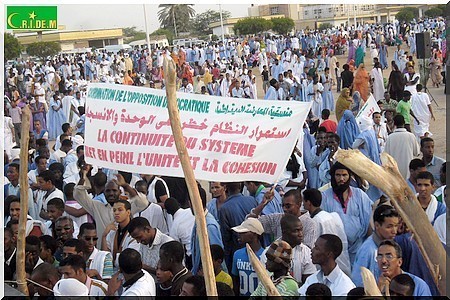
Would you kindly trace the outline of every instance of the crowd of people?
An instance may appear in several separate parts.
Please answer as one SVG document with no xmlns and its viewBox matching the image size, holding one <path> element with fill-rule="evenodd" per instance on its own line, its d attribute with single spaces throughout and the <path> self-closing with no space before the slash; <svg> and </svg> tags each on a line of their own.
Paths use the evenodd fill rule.
<svg viewBox="0 0 450 300">
<path fill-rule="evenodd" d="M 400 173 L 414 193 L 444 246 L 446 242 L 446 160 L 434 155 L 434 141 L 428 125 L 434 118 L 430 99 L 425 89 L 430 78 L 434 87 L 441 87 L 445 58 L 444 19 L 423 19 L 409 24 L 361 25 L 320 30 L 302 30 L 294 35 L 237 37 L 206 45 L 111 53 L 94 51 L 72 55 L 60 54 L 47 60 L 43 65 L 17 60 L 17 64 L 6 70 L 4 179 L 5 219 L 4 238 L 5 280 L 16 280 L 16 247 L 20 214 L 27 214 L 25 267 L 30 295 L 89 296 L 206 296 L 206 290 L 195 220 L 185 179 L 155 174 L 134 174 L 87 164 L 84 158 L 86 88 L 90 82 L 143 86 L 165 89 L 163 66 L 164 56 L 170 56 L 177 65 L 177 89 L 181 92 L 240 98 L 313 102 L 302 132 L 303 137 L 293 150 L 280 181 L 274 184 L 256 181 L 234 182 L 209 182 L 210 198 L 199 183 L 199 188 L 205 215 L 217 288 L 219 295 L 266 296 L 266 291 L 250 262 L 245 245 L 249 245 L 266 267 L 274 284 L 282 296 L 330 296 L 365 295 L 360 266 L 371 270 L 383 295 L 422 296 L 439 295 L 439 290 L 409 229 L 384 193 L 335 160 L 334 155 L 338 149 L 358 149 L 374 163 L 381 165 L 380 153 L 386 152 L 396 160 Z M 31 109 L 29 161 L 20 161 L 21 124 L 22 110 L 26 105 Z M 418 60 L 414 33 L 428 31 L 435 41 L 430 58 Z M 28 164 L 29 199 L 20 199 L 19 174 L 21 164 Z M 370 116 L 355 117 L 371 94 L 381 109 Z M 374 68 L 368 73 L 363 61 L 368 51 Z M 388 46 L 397 46 L 393 60 L 388 62 Z M 21 212 L 20 201 L 28 201 L 28 212 Z M 346 58 L 346 63 L 340 66 L 337 56 Z M 382 73 L 391 66 L 389 77 Z M 334 91 L 341 94 L 334 100 Z"/>
</svg>

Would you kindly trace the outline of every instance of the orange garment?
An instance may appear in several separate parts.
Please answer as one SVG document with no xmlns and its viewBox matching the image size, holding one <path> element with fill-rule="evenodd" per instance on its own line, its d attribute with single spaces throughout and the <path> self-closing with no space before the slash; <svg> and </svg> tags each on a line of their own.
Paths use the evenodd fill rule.
<svg viewBox="0 0 450 300">
<path fill-rule="evenodd" d="M 180 56 L 176 55 L 173 51 L 170 56 L 171 56 L 171 57 L 177 66 L 178 64 L 179 66 L 179 57 Z"/>
<path fill-rule="evenodd" d="M 179 62 L 178 62 L 179 67 L 183 67 L 182 66 L 186 61 L 186 53 L 182 50 L 180 49 L 178 52 Z"/>
<path fill-rule="evenodd" d="M 193 76 L 191 71 L 189 67 L 189 66 L 186 65 L 183 70 L 183 72 L 181 78 L 185 78 L 187 79 L 189 83 L 193 84 Z"/>
<path fill-rule="evenodd" d="M 131 77 L 127 74 L 126 73 L 123 80 L 123 84 L 126 85 L 133 85 L 133 81 Z"/>
<path fill-rule="evenodd" d="M 362 65 L 361 65 L 356 72 L 354 77 L 353 84 L 353 90 L 359 92 L 363 101 L 366 102 L 368 98 L 369 94 L 369 84 L 370 78 L 369 74 Z"/>
</svg>

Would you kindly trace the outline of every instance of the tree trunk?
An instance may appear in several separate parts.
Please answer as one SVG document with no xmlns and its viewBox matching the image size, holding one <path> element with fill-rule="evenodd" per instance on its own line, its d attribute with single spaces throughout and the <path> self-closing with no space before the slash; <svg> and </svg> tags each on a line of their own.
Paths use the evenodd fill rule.
<svg viewBox="0 0 450 300">
<path fill-rule="evenodd" d="M 182 166 L 192 205 L 195 214 L 195 218 L 201 253 L 201 258 L 207 293 L 208 296 L 217 296 L 217 291 L 214 270 L 211 255 L 208 234 L 206 224 L 205 214 L 194 173 L 192 168 L 182 132 L 177 102 L 176 91 L 176 67 L 172 58 L 164 57 L 164 70 L 169 117 L 177 151 Z"/>
<path fill-rule="evenodd" d="M 26 280 L 25 261 L 25 250 L 26 228 L 28 205 L 28 190 L 29 186 L 28 181 L 28 163 L 29 153 L 28 155 L 29 136 L 31 112 L 28 106 L 25 106 L 22 111 L 22 119 L 21 138 L 20 145 L 21 143 L 20 156 L 20 175 L 19 179 L 20 191 L 20 207 L 19 228 L 17 240 L 17 253 L 16 270 L 18 286 L 18 290 L 25 295 L 29 294 Z"/>
</svg>

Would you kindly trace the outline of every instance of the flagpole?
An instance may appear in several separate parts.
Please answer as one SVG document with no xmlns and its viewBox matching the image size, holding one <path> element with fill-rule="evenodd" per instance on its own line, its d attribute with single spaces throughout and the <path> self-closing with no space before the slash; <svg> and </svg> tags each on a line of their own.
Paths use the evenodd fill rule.
<svg viewBox="0 0 450 300">
<path fill-rule="evenodd" d="M 144 17 L 145 25 L 146 38 L 147 48 L 150 55 L 150 47 L 149 36 L 148 27 L 146 11 L 146 6 L 147 5 L 143 4 Z"/>
</svg>

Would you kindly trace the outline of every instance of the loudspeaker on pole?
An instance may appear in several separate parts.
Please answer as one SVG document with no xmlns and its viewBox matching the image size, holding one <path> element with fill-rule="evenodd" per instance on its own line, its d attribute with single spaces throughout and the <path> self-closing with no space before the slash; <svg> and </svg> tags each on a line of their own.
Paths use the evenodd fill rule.
<svg viewBox="0 0 450 300">
<path fill-rule="evenodd" d="M 423 32 L 421 33 L 416 33 L 415 38 L 416 36 L 416 50 L 417 58 L 419 59 L 423 59 L 430 58 L 431 56 L 431 48 L 432 48 L 430 32 Z"/>
</svg>

